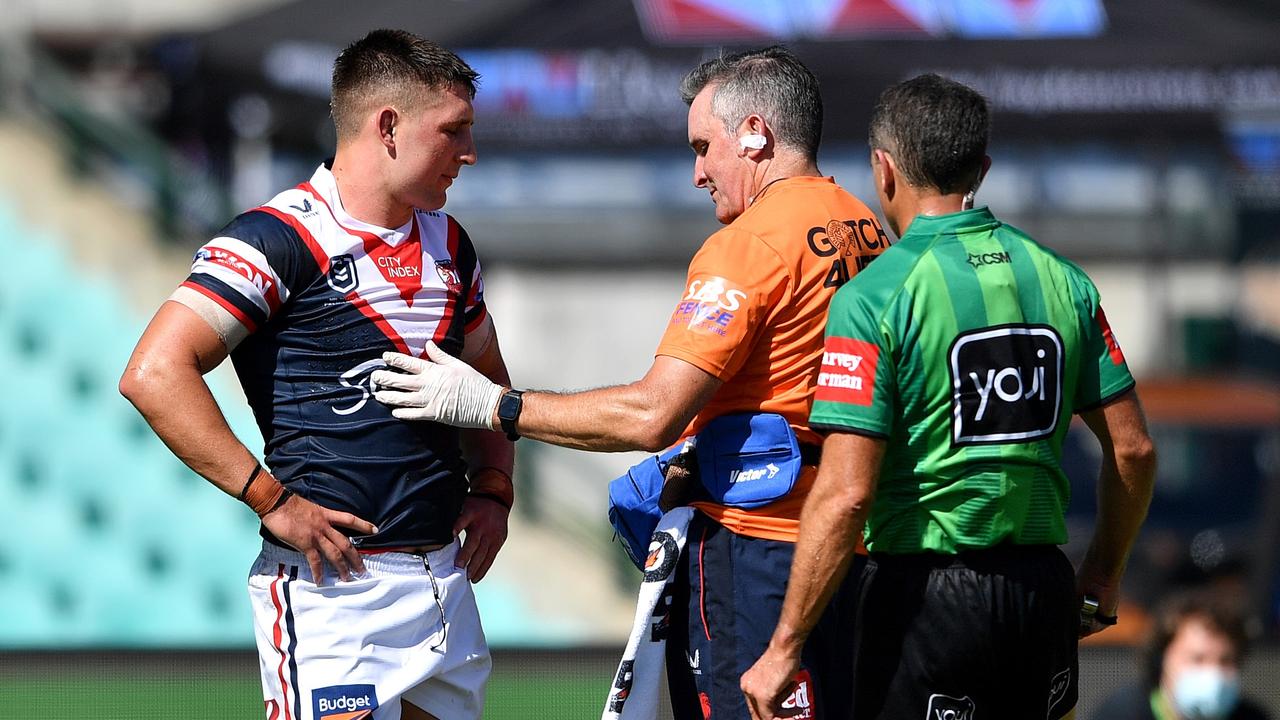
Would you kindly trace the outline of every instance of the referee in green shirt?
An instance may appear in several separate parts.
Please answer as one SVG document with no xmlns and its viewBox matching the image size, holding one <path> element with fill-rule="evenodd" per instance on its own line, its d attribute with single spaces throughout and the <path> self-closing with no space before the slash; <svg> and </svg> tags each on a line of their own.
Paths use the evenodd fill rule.
<svg viewBox="0 0 1280 720">
<path fill-rule="evenodd" d="M 1084 272 L 983 208 L 971 209 L 973 196 L 988 167 L 989 114 L 985 98 L 964 85 L 930 74 L 893 86 L 880 97 L 869 130 L 874 181 L 885 217 L 900 241 L 835 294 L 810 426 L 827 433 L 818 478 L 804 509 L 784 608 L 769 648 L 741 682 L 754 718 L 777 717 L 804 640 L 848 567 L 858 533 L 864 533 L 871 559 L 861 577 L 853 685 L 854 717 L 967 720 L 1067 717 L 1077 698 L 1077 640 L 1114 622 L 1120 578 L 1151 497 L 1156 457 L 1124 357 L 1106 321 L 1096 288 Z M 1060 465 L 1063 439 L 1076 412 L 1099 439 L 1103 455 L 1095 533 L 1078 572 L 1057 547 L 1068 539 L 1064 521 L 1070 487 Z"/>
</svg>

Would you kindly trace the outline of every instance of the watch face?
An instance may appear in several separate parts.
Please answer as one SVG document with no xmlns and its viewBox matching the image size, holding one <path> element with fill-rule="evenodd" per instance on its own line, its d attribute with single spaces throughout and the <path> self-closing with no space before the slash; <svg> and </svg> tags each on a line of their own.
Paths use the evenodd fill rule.
<svg viewBox="0 0 1280 720">
<path fill-rule="evenodd" d="M 521 393 L 518 391 L 509 391 L 501 397 L 498 408 L 498 417 L 503 420 L 515 420 L 519 415 L 522 405 Z"/>
</svg>

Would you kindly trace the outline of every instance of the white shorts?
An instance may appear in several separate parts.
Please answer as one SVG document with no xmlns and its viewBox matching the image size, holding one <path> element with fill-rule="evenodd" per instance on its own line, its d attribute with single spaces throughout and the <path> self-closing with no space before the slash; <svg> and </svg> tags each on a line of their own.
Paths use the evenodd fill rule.
<svg viewBox="0 0 1280 720">
<path fill-rule="evenodd" d="M 491 662 L 470 582 L 453 564 L 460 544 L 456 542 L 425 556 L 394 552 L 364 555 L 365 575 L 341 583 L 328 565 L 323 587 L 314 585 L 303 554 L 265 542 L 248 578 L 267 716 L 271 720 L 399 720 L 402 698 L 436 717 L 449 720 L 481 717 Z"/>
</svg>

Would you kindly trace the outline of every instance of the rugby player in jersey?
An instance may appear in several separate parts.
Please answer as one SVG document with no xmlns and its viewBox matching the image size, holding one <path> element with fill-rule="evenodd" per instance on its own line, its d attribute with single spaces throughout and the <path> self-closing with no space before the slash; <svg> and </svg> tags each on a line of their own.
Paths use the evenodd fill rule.
<svg viewBox="0 0 1280 720">
<path fill-rule="evenodd" d="M 899 242 L 835 295 L 826 332 L 826 354 L 809 423 L 827 433 L 818 478 L 806 504 L 784 608 L 767 652 L 743 679 L 754 718 L 776 718 L 802 645 L 850 564 L 856 538 L 864 537 L 870 557 L 862 571 L 856 620 L 854 718 L 1059 718 L 1073 715 L 1078 685 L 1077 639 L 1114 623 L 1121 576 L 1151 498 L 1156 460 L 1130 373 L 1100 304 L 1098 290 L 1083 271 L 971 202 L 988 167 L 988 104 L 975 90 L 935 75 L 923 75 L 884 91 L 870 126 L 871 165 L 880 205 Z M 1069 484 L 1061 466 L 1062 444 L 1073 414 L 1079 414 L 1100 443 L 1103 459 L 1098 485 L 1098 515 L 1091 543 L 1077 572 L 1062 552 Z"/>
<path fill-rule="evenodd" d="M 248 577 L 268 718 L 480 718 L 491 663 L 470 583 L 482 579 L 506 539 L 514 445 L 499 433 L 404 421 L 371 398 L 370 376 L 390 350 L 419 356 L 427 346 L 468 363 L 496 383 L 510 382 L 484 302 L 481 269 L 466 231 L 440 209 L 462 166 L 476 163 L 472 104 L 478 75 L 456 54 L 405 31 L 377 30 L 342 50 L 333 70 L 332 113 L 337 133 L 336 157 L 317 168 L 310 179 L 239 216 L 196 253 L 190 276 L 156 313 L 129 362 L 119 387 L 176 455 L 223 491 L 248 504 L 261 518 L 262 551 Z M 263 436 L 266 469 L 230 430 L 201 376 L 230 356 Z"/>
<path fill-rule="evenodd" d="M 718 220 L 726 226 L 707 239 L 690 264 L 684 295 L 678 300 L 649 372 L 635 383 L 575 393 L 519 392 L 489 381 L 447 355 L 429 349 L 427 361 L 400 355 L 387 358 L 397 370 L 376 371 L 377 399 L 396 408 L 396 417 L 494 429 L 568 447 L 592 451 L 661 450 L 731 413 L 775 413 L 785 418 L 803 447 L 813 449 L 789 493 L 754 510 L 699 500 L 688 528 L 689 548 L 676 570 L 666 646 L 667 672 L 675 718 L 744 717 L 747 712 L 737 678 L 764 649 L 781 605 L 801 506 L 815 475 L 818 436 L 806 423 L 822 357 L 821 333 L 833 292 L 888 246 L 888 237 L 868 207 L 818 171 L 817 158 L 823 107 L 816 79 L 792 52 L 776 47 L 711 59 L 688 73 L 680 95 L 688 105 L 688 142 L 694 153 L 693 184 L 708 191 Z M 840 717 L 847 683 L 849 638 L 836 612 L 830 630 L 807 645 L 792 704 L 803 717 Z"/>
</svg>

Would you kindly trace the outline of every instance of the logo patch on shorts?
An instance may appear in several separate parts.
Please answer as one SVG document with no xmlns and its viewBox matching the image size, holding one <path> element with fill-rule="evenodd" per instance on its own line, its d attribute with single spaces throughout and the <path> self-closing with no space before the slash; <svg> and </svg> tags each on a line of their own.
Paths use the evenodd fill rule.
<svg viewBox="0 0 1280 720">
<path fill-rule="evenodd" d="M 779 717 L 801 720 L 811 720 L 816 717 L 816 710 L 814 706 L 812 679 L 808 670 L 802 668 L 794 678 L 795 688 L 781 704 L 781 710 Z"/>
<path fill-rule="evenodd" d="M 963 333 L 952 344 L 949 360 L 953 390 L 953 442 L 957 445 L 1028 442 L 1053 435 L 1058 425 L 1062 391 L 1063 345 L 1061 337 L 1052 327 L 1040 325 L 1008 325 Z"/>
<path fill-rule="evenodd" d="M 838 402 L 867 406 L 873 404 L 875 379 L 879 352 L 879 347 L 873 343 L 851 338 L 832 336 L 825 340 L 823 357 L 817 384 L 815 399 L 819 401 Z"/>
<path fill-rule="evenodd" d="M 1071 683 L 1071 669 L 1067 668 L 1055 675 L 1051 682 L 1047 714 L 1051 715 L 1057 705 L 1061 703 L 1066 696 Z"/>
<path fill-rule="evenodd" d="M 926 718 L 926 720 L 974 720 L 976 707 L 974 702 L 967 696 L 960 698 L 939 694 L 930 695 Z"/>
<path fill-rule="evenodd" d="M 313 716 L 318 720 L 363 720 L 372 716 L 372 711 L 378 707 L 375 689 L 373 684 L 358 684 L 354 685 L 338 685 L 312 690 L 313 708 Z"/>
</svg>

